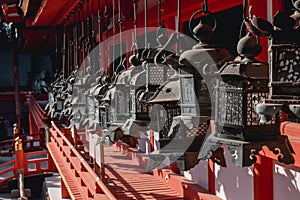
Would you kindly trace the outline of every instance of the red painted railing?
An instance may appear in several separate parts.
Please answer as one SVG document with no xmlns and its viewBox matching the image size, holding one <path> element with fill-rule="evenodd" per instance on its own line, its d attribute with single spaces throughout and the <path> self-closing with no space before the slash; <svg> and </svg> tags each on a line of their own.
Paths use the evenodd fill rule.
<svg viewBox="0 0 300 200">
<path fill-rule="evenodd" d="M 25 175 L 30 175 L 46 173 L 56 171 L 51 158 L 47 150 L 45 150 L 43 151 L 33 152 L 25 153 L 25 157 L 24 162 L 25 167 L 24 169 Z"/>
<path fill-rule="evenodd" d="M 2 141 L 0 143 L 0 154 L 1 158 L 3 156 L 12 156 L 12 155 L 14 152 L 14 140 L 12 139 L 8 140 Z"/>
<path fill-rule="evenodd" d="M 47 118 L 46 112 L 42 109 L 31 93 L 29 93 L 27 101 L 28 106 L 29 110 L 29 120 L 30 134 L 38 134 L 36 133 L 43 134 L 45 131 L 45 125 Z"/>
<path fill-rule="evenodd" d="M 6 183 L 10 180 L 14 178 L 16 178 L 17 173 L 16 170 L 16 160 L 11 160 L 13 161 L 9 161 L 2 164 L 0 164 L 0 186 L 4 185 Z"/>
<path fill-rule="evenodd" d="M 45 133 L 43 132 L 36 134 L 30 134 L 22 135 L 18 136 L 23 140 L 23 148 L 25 152 L 30 152 L 34 151 L 41 150 L 44 148 L 45 148 Z"/>
<path fill-rule="evenodd" d="M 21 135 L 18 137 L 22 139 L 23 148 L 25 152 L 39 151 L 45 148 L 45 134 L 43 133 L 39 133 L 41 134 L 31 134 Z M 15 141 L 14 139 L 10 139 L 10 140 L 1 141 L 0 144 L 0 156 L 11 156 L 15 153 L 14 146 Z"/>
<path fill-rule="evenodd" d="M 90 198 L 99 199 L 115 199 L 114 195 L 111 192 L 106 186 L 100 179 L 89 165 L 83 158 L 79 152 L 75 149 L 71 143 L 57 127 L 52 121 L 52 128 L 50 129 L 51 135 L 50 142 L 47 143 L 48 149 L 55 164 L 62 177 L 64 187 L 67 191 L 69 195 L 72 199 L 86 199 Z"/>
<path fill-rule="evenodd" d="M 51 157 L 49 156 L 48 151 L 38 151 L 34 152 L 24 153 L 24 151 L 20 150 L 21 151 L 16 151 L 16 158 L 10 161 L 0 164 L 0 186 L 5 184 L 9 181 L 13 179 L 18 177 L 18 169 L 24 169 L 24 176 L 33 175 L 47 173 L 55 171 L 52 161 Z"/>
<path fill-rule="evenodd" d="M 18 135 L 14 134 L 14 138 L 9 140 L 3 141 L 0 142 L 0 157 L 6 156 L 6 160 L 13 159 L 0 165 L 0 186 L 7 183 L 10 180 L 18 177 L 18 169 L 24 169 L 24 176 L 40 174 L 56 171 L 55 167 L 49 154 L 47 150 L 42 150 L 45 149 L 45 131 L 46 113 L 45 113 L 30 93 L 27 101 L 29 108 L 29 112 L 30 134 L 24 134 Z"/>
</svg>

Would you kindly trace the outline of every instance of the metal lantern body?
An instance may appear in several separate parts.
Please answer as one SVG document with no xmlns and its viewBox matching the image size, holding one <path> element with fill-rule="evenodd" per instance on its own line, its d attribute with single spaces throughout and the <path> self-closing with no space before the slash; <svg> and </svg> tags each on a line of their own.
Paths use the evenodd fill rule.
<svg viewBox="0 0 300 200">
<path fill-rule="evenodd" d="M 208 127 L 207 122 L 207 117 L 205 122 L 199 126 L 199 118 L 192 114 L 190 115 L 182 115 L 182 109 L 181 105 L 182 99 L 190 102 L 195 100 L 193 93 L 182 93 L 183 88 L 188 89 L 192 89 L 193 84 L 189 81 L 185 82 L 183 77 L 179 77 L 175 75 L 159 88 L 158 91 L 148 103 L 163 106 L 163 112 L 158 112 L 157 121 L 158 121 L 157 126 L 155 131 L 159 131 L 159 137 L 160 149 L 150 154 L 149 157 L 148 170 L 158 167 L 165 158 L 165 157 L 169 157 L 170 161 L 180 169 L 183 170 L 187 170 L 193 167 L 198 163 L 197 158 L 198 153 L 197 146 L 203 141 L 206 131 Z M 196 111 L 196 104 L 189 104 L 189 109 Z M 188 111 L 186 106 L 184 112 Z M 181 85 L 182 82 L 185 83 Z"/>
<path fill-rule="evenodd" d="M 71 116 L 72 112 L 72 95 L 74 82 L 75 78 L 71 75 L 65 80 L 63 80 L 61 79 L 59 84 L 55 84 L 54 86 L 55 90 L 54 97 L 54 105 L 52 109 L 54 110 L 52 113 L 51 117 L 59 117 L 60 119 L 64 117 L 70 118 L 69 117 Z"/>
<path fill-rule="evenodd" d="M 216 91 L 216 108 L 215 113 L 216 135 L 221 138 L 241 140 L 244 141 L 248 141 L 277 138 L 279 132 L 279 117 L 275 116 L 268 124 L 260 124 L 259 117 L 255 111 L 255 105 L 267 98 L 268 94 L 268 72 L 269 68 L 267 63 L 254 62 L 245 60 L 245 61 L 228 63 L 221 69 L 220 74 L 223 80 L 217 80 Z"/>
<path fill-rule="evenodd" d="M 108 91 L 102 101 L 105 102 L 103 105 L 105 109 L 107 131 L 105 136 L 111 135 L 113 132 L 114 137 L 113 142 L 123 137 L 123 127 L 127 120 L 131 117 L 130 108 L 130 82 L 132 78 L 137 74 L 141 72 L 141 67 L 132 67 L 120 73 L 117 77 L 115 83 L 113 83 Z"/>
<path fill-rule="evenodd" d="M 63 105 L 59 98 L 57 98 L 64 85 L 63 76 L 58 76 L 56 80 L 52 83 L 51 84 L 51 92 L 49 92 L 48 99 L 48 103 L 45 108 L 45 110 L 49 111 L 46 113 L 52 118 L 56 117 L 59 115 L 63 108 L 62 105 Z"/>
<path fill-rule="evenodd" d="M 256 112 L 256 105 L 264 101 L 268 96 L 268 73 L 269 69 L 268 64 L 259 62 L 254 59 L 248 59 L 246 58 L 240 61 L 228 62 L 219 72 L 222 79 L 217 80 L 215 95 L 216 99 L 215 110 L 215 132 L 208 136 L 199 154 L 199 159 L 211 158 L 220 165 L 227 166 L 221 150 L 223 144 L 226 144 L 232 155 L 232 160 L 236 166 L 249 166 L 256 162 L 256 156 L 262 148 L 265 144 L 273 153 L 278 154 L 278 160 L 287 164 L 292 163 L 293 159 L 290 153 L 292 150 L 286 136 L 281 136 L 279 131 L 280 121 L 277 107 L 272 113 L 271 118 L 268 122 L 261 123 L 259 115 Z"/>
<path fill-rule="evenodd" d="M 271 63 L 270 84 L 270 97 L 265 101 L 264 105 L 268 107 L 274 104 L 278 106 L 282 107 L 283 112 L 287 114 L 287 121 L 300 122 L 300 87 L 299 89 L 300 81 L 300 45 L 293 43 L 285 43 L 273 40 L 272 42 L 270 54 Z"/>
<path fill-rule="evenodd" d="M 55 87 L 56 91 L 54 94 L 54 100 L 55 104 L 54 104 L 55 106 L 53 108 L 54 112 L 52 112 L 53 114 L 52 113 L 51 117 L 55 117 L 59 116 L 61 112 L 63 109 L 63 94 L 62 96 L 61 91 L 63 87 L 64 86 L 59 86 L 61 87 Z"/>
<path fill-rule="evenodd" d="M 84 84 L 83 86 L 83 81 L 81 76 L 78 76 L 76 81 L 74 85 L 73 96 L 74 97 L 73 102 L 73 106 L 72 104 L 73 110 L 73 118 L 77 128 L 78 128 L 82 127 L 83 119 L 84 119 L 83 116 L 87 102 L 86 96 L 84 95 L 85 89 Z"/>
<path fill-rule="evenodd" d="M 106 115 L 105 108 L 106 102 L 102 100 L 107 92 L 109 87 L 109 84 L 106 82 L 102 83 L 100 83 L 95 90 L 95 97 L 98 102 L 98 104 L 97 106 L 99 115 L 98 116 L 98 123 L 99 123 L 101 128 L 103 129 L 107 128 L 106 125 Z"/>
<path fill-rule="evenodd" d="M 152 49 L 147 57 L 140 68 L 142 70 L 138 73 L 133 76 L 130 81 L 130 106 L 131 118 L 126 122 L 124 126 L 125 134 L 127 134 L 135 137 L 139 137 L 138 131 L 146 131 L 149 129 L 147 126 L 152 120 L 149 114 L 150 106 L 147 102 L 151 97 L 156 92 L 157 88 L 171 77 L 175 72 L 169 67 L 165 65 L 161 65 L 157 66 L 153 62 L 154 57 L 157 52 L 157 49 Z"/>
<path fill-rule="evenodd" d="M 159 136 L 160 148 L 162 148 L 168 144 L 171 140 L 170 139 L 169 133 L 173 120 L 173 118 L 180 115 L 181 111 L 179 103 L 180 99 L 179 83 L 179 79 L 178 76 L 171 77 L 168 81 L 158 88 L 157 92 L 155 93 L 148 103 L 151 104 L 158 104 L 163 106 L 164 111 L 160 113 L 159 112 L 158 123 L 156 129 L 159 133 Z"/>
<path fill-rule="evenodd" d="M 164 106 L 165 110 L 165 116 L 160 116 L 165 124 L 161 127 L 159 140 L 161 149 L 150 154 L 150 161 L 149 168 L 151 169 L 156 167 L 164 160 L 166 156 L 169 157 L 172 163 L 182 170 L 187 170 L 193 167 L 199 162 L 198 157 L 198 153 L 207 133 L 212 112 L 211 107 L 211 96 L 208 88 L 213 83 L 212 79 L 204 81 L 203 76 L 203 70 L 208 74 L 218 70 L 219 63 L 230 58 L 230 54 L 224 49 L 217 48 L 213 46 L 199 43 L 190 50 L 183 52 L 178 60 L 178 64 L 173 67 L 176 69 L 176 74 L 165 83 L 158 91 L 154 98 L 148 102 L 152 104 L 160 104 Z"/>
<path fill-rule="evenodd" d="M 270 97 L 260 106 L 268 109 L 275 105 L 282 108 L 282 111 L 288 114 L 288 120 L 299 121 L 300 95 L 300 90 L 299 86 L 300 82 L 300 39 L 299 34 L 300 28 L 295 25 L 299 24 L 299 18 L 298 1 L 291 1 L 296 9 L 292 15 L 290 16 L 277 12 L 272 23 L 275 28 L 271 35 L 271 44 L 269 53 L 270 63 L 270 81 L 269 85 L 270 89 Z M 261 116 L 268 118 L 268 114 L 265 110 L 260 110 Z"/>
<path fill-rule="evenodd" d="M 132 76 L 130 80 L 129 91 L 130 99 L 129 97 L 129 102 L 130 118 L 126 120 L 126 121 L 123 127 L 124 133 L 124 135 L 130 135 L 134 137 L 139 137 L 139 135 L 138 131 L 144 128 L 149 122 L 148 111 L 148 107 L 144 106 L 138 98 L 141 93 L 141 92 L 145 91 L 146 73 L 145 69 L 141 67 L 137 67 L 135 68 L 139 68 L 140 71 L 139 71 Z"/>
<path fill-rule="evenodd" d="M 271 98 L 276 99 L 300 99 L 300 86 L 299 88 L 300 82 L 300 45 L 292 44 L 273 43 L 271 46 L 270 56 L 271 62 L 271 69 L 270 84 L 271 88 L 270 92 Z"/>
<path fill-rule="evenodd" d="M 96 84 L 100 81 L 98 79 L 96 83 L 96 76 L 100 75 L 100 71 L 99 71 L 94 74 L 90 74 L 93 72 L 88 72 L 88 76 L 86 78 L 84 83 L 85 83 L 84 91 L 82 91 L 82 93 L 85 97 L 86 101 L 85 107 L 86 119 L 86 128 L 90 131 L 94 131 L 97 129 L 97 125 L 99 125 L 99 119 L 98 121 L 99 113 L 97 108 L 98 108 L 99 103 L 95 97 L 96 96 L 98 95 L 98 88 L 99 88 L 101 84 Z"/>
</svg>

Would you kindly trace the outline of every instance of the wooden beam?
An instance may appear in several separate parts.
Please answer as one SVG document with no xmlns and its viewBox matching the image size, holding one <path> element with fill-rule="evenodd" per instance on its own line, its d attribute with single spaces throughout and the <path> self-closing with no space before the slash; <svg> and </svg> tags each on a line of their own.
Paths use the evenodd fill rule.
<svg viewBox="0 0 300 200">
<path fill-rule="evenodd" d="M 38 10 L 35 16 L 34 17 L 32 22 L 32 26 L 33 26 L 37 23 L 40 18 L 41 15 L 44 10 L 45 6 L 47 5 L 49 1 L 47 0 L 42 0 L 41 5 Z"/>
<path fill-rule="evenodd" d="M 55 18 L 51 24 L 54 27 L 58 25 L 74 8 L 79 2 L 79 0 L 68 0 L 66 4 L 63 7 L 59 13 L 59 15 Z"/>
<path fill-rule="evenodd" d="M 23 30 L 22 33 L 22 37 L 25 38 L 42 38 L 44 36 L 52 35 L 54 34 L 56 30 L 54 29 L 26 29 L 28 30 Z"/>
</svg>

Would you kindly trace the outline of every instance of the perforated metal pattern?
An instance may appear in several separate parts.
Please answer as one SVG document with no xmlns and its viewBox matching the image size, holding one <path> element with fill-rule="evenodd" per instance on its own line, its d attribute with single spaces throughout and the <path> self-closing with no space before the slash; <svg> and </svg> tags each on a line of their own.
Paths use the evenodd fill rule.
<svg viewBox="0 0 300 200">
<path fill-rule="evenodd" d="M 174 70 L 169 68 L 170 69 L 165 70 L 167 71 L 167 79 L 171 78 L 175 73 L 175 71 Z"/>
<path fill-rule="evenodd" d="M 164 69 L 162 67 L 154 65 L 152 65 L 148 67 L 148 83 L 152 85 L 159 85 L 164 82 L 164 75 L 165 77 L 164 73 Z"/>
<path fill-rule="evenodd" d="M 225 88 L 218 88 L 217 93 L 218 91 L 216 104 L 217 106 L 217 111 L 216 118 L 217 116 L 217 121 L 222 123 L 229 124 L 242 125 L 243 123 L 243 95 L 241 90 L 235 92 L 226 90 Z"/>
<path fill-rule="evenodd" d="M 162 127 L 162 129 L 160 131 L 160 138 L 168 138 L 168 134 L 173 121 L 173 119 L 175 116 L 179 116 L 181 114 L 180 109 L 180 108 L 178 105 L 178 103 L 169 103 L 164 105 L 165 112 L 160 114 L 160 127 Z"/>
<path fill-rule="evenodd" d="M 272 61 L 271 65 L 272 71 L 272 81 L 278 81 L 288 83 L 296 82 L 300 82 L 300 48 L 299 46 L 290 44 L 291 45 L 274 45 L 272 48 L 272 54 L 271 52 Z"/>
<path fill-rule="evenodd" d="M 148 84 L 155 85 L 160 85 L 166 81 L 172 76 L 175 74 L 175 71 L 167 66 L 157 66 L 153 64 L 149 64 L 148 69 Z"/>
<path fill-rule="evenodd" d="M 209 125 L 206 123 L 201 123 L 199 126 L 199 127 L 194 128 L 186 132 L 186 136 L 189 138 L 191 137 L 204 136 L 206 135 Z"/>
<path fill-rule="evenodd" d="M 267 99 L 269 94 L 267 84 L 267 80 L 252 80 L 243 85 L 238 83 L 241 87 L 237 87 L 230 84 L 227 84 L 222 81 L 217 81 L 217 87 L 215 91 L 216 98 L 216 114 L 217 122 L 224 124 L 238 125 L 251 126 L 260 124 L 259 119 L 259 115 L 255 111 L 255 106 L 259 103 L 263 103 L 265 99 Z M 268 123 L 274 124 L 276 120 L 275 118 Z"/>
</svg>

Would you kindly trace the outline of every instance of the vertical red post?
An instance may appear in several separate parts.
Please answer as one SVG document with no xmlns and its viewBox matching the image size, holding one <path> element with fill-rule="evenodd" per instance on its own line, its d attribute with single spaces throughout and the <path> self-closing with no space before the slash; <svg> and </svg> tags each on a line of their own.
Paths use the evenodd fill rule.
<svg viewBox="0 0 300 200">
<path fill-rule="evenodd" d="M 277 11 L 285 12 L 284 9 L 284 0 L 272 0 L 272 7 L 273 15 L 276 14 Z M 268 6 L 269 8 L 269 5 Z"/>
<path fill-rule="evenodd" d="M 208 189 L 210 194 L 215 194 L 215 166 L 214 162 L 210 159 L 208 159 L 208 187 L 209 187 Z"/>
<path fill-rule="evenodd" d="M 270 158 L 262 156 L 257 156 L 257 161 L 254 165 L 253 167 L 254 177 L 254 200 L 270 200 L 274 199 L 273 182 L 273 166 L 274 168 L 273 160 Z"/>
<path fill-rule="evenodd" d="M 22 139 L 21 139 L 18 137 L 16 137 L 15 142 L 15 152 L 16 160 L 16 164 L 15 168 L 16 172 L 20 169 L 25 169 L 25 167 L 24 162 L 25 164 L 24 153 L 23 148 Z M 25 170 L 25 174 L 26 172 L 28 170 Z M 16 130 L 15 131 L 16 133 Z"/>
<path fill-rule="evenodd" d="M 253 9 L 252 8 L 253 15 L 259 16 L 260 17 L 264 19 L 266 19 L 268 18 L 267 13 L 267 0 L 261 1 L 263 0 L 248 0 L 248 4 L 249 6 L 251 5 Z M 266 62 L 268 61 L 268 38 L 266 37 L 260 37 L 262 48 L 262 53 L 256 58 L 261 61 Z"/>
<path fill-rule="evenodd" d="M 154 146 L 155 146 L 154 131 L 152 130 L 150 130 L 150 152 L 152 152 L 156 149 L 155 148 Z"/>
<path fill-rule="evenodd" d="M 62 179 L 61 177 L 61 197 L 64 198 L 70 198 L 70 196 L 66 186 L 63 180 Z"/>
</svg>

